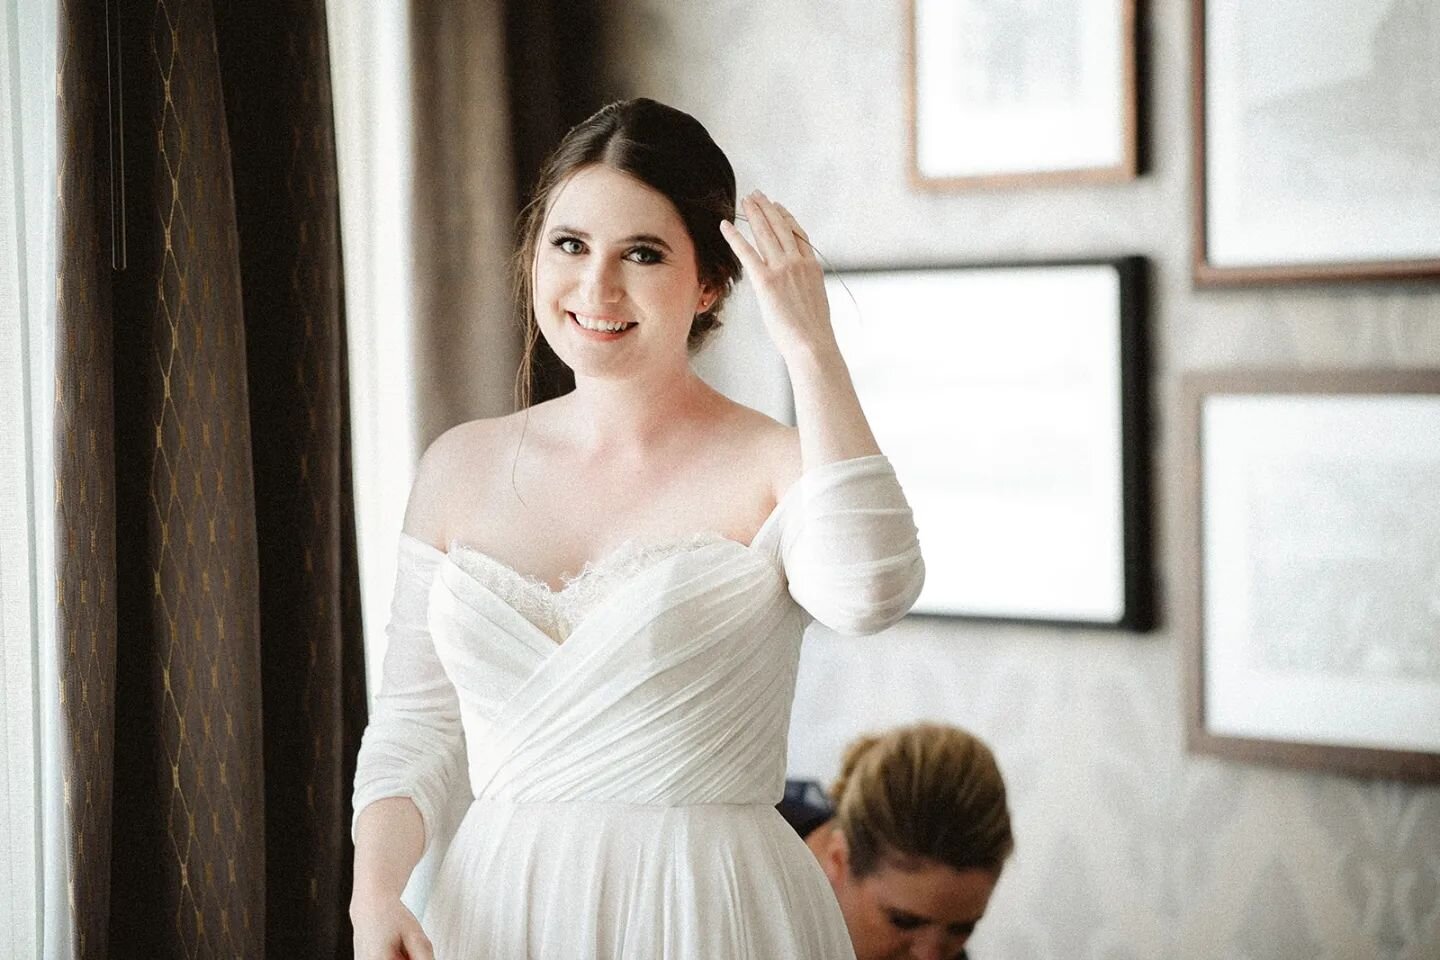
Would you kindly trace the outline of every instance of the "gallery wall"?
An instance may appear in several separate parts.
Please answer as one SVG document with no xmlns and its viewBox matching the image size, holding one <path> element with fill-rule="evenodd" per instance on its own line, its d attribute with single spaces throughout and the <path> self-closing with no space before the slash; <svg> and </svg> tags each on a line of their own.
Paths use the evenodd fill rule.
<svg viewBox="0 0 1440 960">
<path fill-rule="evenodd" d="M 759 187 L 791 208 L 828 260 L 843 267 L 1141 256 L 1148 258 L 1152 507 L 1159 627 L 1146 634 L 913 617 L 880 636 L 847 640 L 817 628 L 807 639 L 791 736 L 791 774 L 830 780 L 845 742 L 862 731 L 922 718 L 956 722 L 984 736 L 996 750 L 1010 787 L 1018 850 L 971 945 L 973 956 L 990 960 L 1061 958 L 1429 958 L 1440 955 L 1440 788 L 1216 760 L 1186 752 L 1182 672 L 1184 630 L 1177 617 L 1195 505 L 1181 483 L 1179 383 L 1186 372 L 1247 367 L 1389 370 L 1440 366 L 1440 285 L 1419 283 L 1196 290 L 1191 281 L 1190 4 L 1142 3 L 1145 172 L 1133 183 L 924 193 L 907 185 L 904 4 L 843 0 L 750 4 L 619 0 L 611 5 L 605 43 L 611 93 L 652 96 L 697 114 L 731 156 L 742 192 Z M 749 299 L 741 296 L 706 367 L 738 395 L 773 411 L 783 406 L 783 375 Z"/>
</svg>

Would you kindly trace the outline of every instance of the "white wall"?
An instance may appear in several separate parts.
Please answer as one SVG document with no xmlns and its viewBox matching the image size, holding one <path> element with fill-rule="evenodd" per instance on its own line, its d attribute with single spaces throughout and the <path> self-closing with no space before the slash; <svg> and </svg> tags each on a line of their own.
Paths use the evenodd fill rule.
<svg viewBox="0 0 1440 960">
<path fill-rule="evenodd" d="M 791 771 L 830 780 L 845 742 L 859 732 L 923 717 L 960 723 L 994 745 L 1010 786 L 1018 849 L 971 947 L 984 960 L 1064 958 L 1432 958 L 1440 955 L 1440 790 L 1252 767 L 1187 755 L 1183 745 L 1179 636 L 1170 623 L 1146 636 L 913 618 L 881 637 L 853 640 L 815 633 L 807 641 L 791 737 Z M 1440 365 L 1440 294 L 1433 285 L 1196 292 L 1190 286 L 1189 3 L 1149 3 L 1150 171 L 1134 184 L 923 195 L 905 184 L 903 4 L 844 0 L 751 4 L 615 0 L 605 57 L 616 95 L 648 95 L 695 113 L 729 153 L 744 192 L 757 186 L 788 205 L 829 260 L 843 266 L 1143 255 L 1151 260 L 1155 517 L 1162 617 L 1181 571 L 1183 518 L 1189 506 L 1177 480 L 1176 379 L 1187 370 L 1243 366 L 1392 368 Z M 736 354 L 754 357 L 764 330 L 739 300 L 728 320 L 748 341 Z M 749 386 L 754 396 L 774 395 L 773 380 Z"/>
</svg>

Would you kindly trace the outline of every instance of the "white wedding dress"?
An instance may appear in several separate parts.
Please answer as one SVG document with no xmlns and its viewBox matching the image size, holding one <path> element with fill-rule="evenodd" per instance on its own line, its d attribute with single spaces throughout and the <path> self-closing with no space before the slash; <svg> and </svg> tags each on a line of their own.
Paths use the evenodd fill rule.
<svg viewBox="0 0 1440 960">
<path fill-rule="evenodd" d="M 412 797 L 426 825 L 427 847 L 435 842 L 444 810 L 457 789 L 469 806 L 443 857 L 422 921 L 440 960 L 664 958 L 668 960 L 828 960 L 853 957 L 843 918 L 818 863 L 773 807 L 783 794 L 788 723 L 803 628 L 813 618 L 844 633 L 874 633 L 904 616 L 920 590 L 924 568 L 911 512 L 887 458 L 879 454 L 812 467 L 786 493 L 749 545 L 708 533 L 667 544 L 628 545 L 585 569 L 560 592 L 460 543 L 445 553 L 403 534 L 383 680 L 359 755 L 354 810 L 387 796 Z"/>
</svg>

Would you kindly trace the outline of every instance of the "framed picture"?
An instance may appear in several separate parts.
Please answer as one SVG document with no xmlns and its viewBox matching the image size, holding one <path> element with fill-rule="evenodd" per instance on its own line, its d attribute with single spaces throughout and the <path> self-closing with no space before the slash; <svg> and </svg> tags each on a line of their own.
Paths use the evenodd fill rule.
<svg viewBox="0 0 1440 960">
<path fill-rule="evenodd" d="M 921 188 L 979 187 L 1124 181 L 1138 173 L 1135 0 L 909 0 L 908 107 L 912 183 Z"/>
<path fill-rule="evenodd" d="M 1440 4 L 1407 0 L 1276 0 L 1260 3 L 1237 0 L 1193 0 L 1194 266 L 1197 284 L 1393 279 L 1440 275 L 1440 41 Z"/>
<path fill-rule="evenodd" d="M 1246 761 L 1271 762 L 1369 776 L 1440 780 L 1440 376 L 1440 371 L 1382 373 L 1237 373 L 1189 376 L 1184 382 L 1186 470 L 1191 519 L 1187 639 L 1189 738 L 1191 749 Z"/>
<path fill-rule="evenodd" d="M 913 612 L 967 617 L 1083 624 L 1144 630 L 1151 626 L 1143 332 L 1143 260 L 837 271 L 827 280 L 834 327 L 863 408 L 883 450 L 893 463 L 915 513 L 927 565 L 926 583 Z"/>
</svg>

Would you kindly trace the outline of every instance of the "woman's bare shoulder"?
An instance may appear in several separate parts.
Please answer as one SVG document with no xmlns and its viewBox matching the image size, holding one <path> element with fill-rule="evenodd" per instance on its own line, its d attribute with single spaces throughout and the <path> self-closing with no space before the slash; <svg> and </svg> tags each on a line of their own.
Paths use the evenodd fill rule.
<svg viewBox="0 0 1440 960">
<path fill-rule="evenodd" d="M 765 440 L 767 447 L 767 459 L 773 466 L 772 480 L 774 493 L 777 503 L 802 473 L 802 458 L 798 428 L 777 423 L 774 429 L 767 432 Z"/>
<path fill-rule="evenodd" d="M 801 455 L 798 428 L 784 424 L 757 410 L 737 403 L 735 414 L 742 424 L 743 436 L 756 461 L 763 465 L 769 477 L 772 491 L 777 502 L 801 472 Z"/>
<path fill-rule="evenodd" d="M 513 445 L 513 436 L 518 427 L 520 413 L 500 417 L 471 420 L 452 426 L 430 443 L 419 461 L 406 510 L 403 528 L 405 532 L 442 550 L 447 549 L 450 532 L 450 507 L 459 496 L 472 501 L 476 483 L 485 483 L 507 448 Z"/>
</svg>

